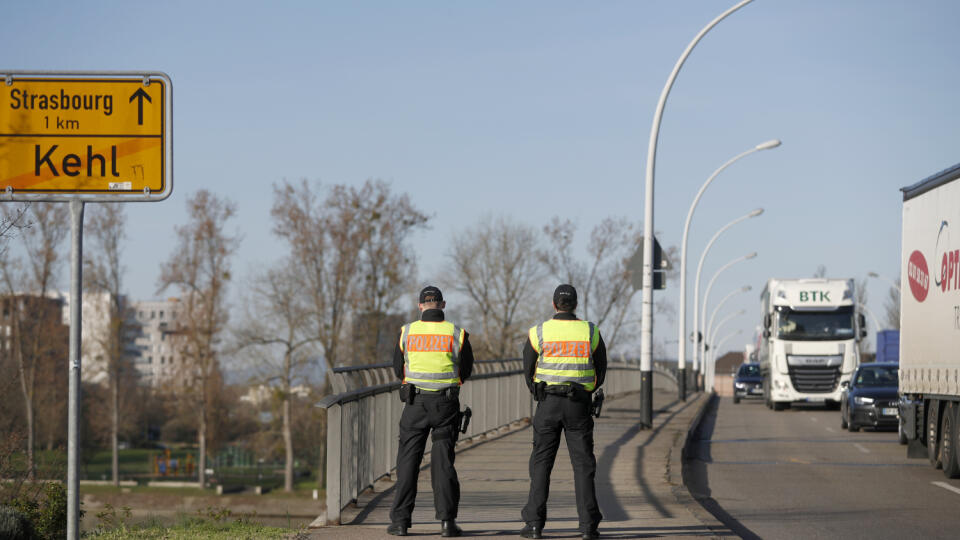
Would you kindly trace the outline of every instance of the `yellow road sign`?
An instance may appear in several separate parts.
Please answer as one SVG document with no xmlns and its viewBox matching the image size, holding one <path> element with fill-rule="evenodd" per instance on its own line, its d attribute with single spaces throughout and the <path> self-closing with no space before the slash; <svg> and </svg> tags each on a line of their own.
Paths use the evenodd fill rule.
<svg viewBox="0 0 960 540">
<path fill-rule="evenodd" d="M 167 191 L 170 176 L 169 81 L 165 76 L 123 76 L 55 77 L 23 76 L 0 79 L 0 193 L 12 190 L 13 194 L 142 194 L 146 191 L 162 197 Z"/>
</svg>

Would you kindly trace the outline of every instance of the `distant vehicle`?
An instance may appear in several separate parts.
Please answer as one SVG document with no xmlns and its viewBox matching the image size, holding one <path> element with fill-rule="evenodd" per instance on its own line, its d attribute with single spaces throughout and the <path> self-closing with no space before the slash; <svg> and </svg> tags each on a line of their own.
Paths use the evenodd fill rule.
<svg viewBox="0 0 960 540">
<path fill-rule="evenodd" d="M 901 430 L 908 442 L 908 457 L 926 457 L 949 478 L 960 476 L 960 462 L 957 451 L 960 440 L 960 163 L 903 189 L 901 279 L 900 378 L 899 389 L 903 397 L 900 408 Z"/>
<path fill-rule="evenodd" d="M 842 392 L 839 384 L 849 380 L 859 363 L 860 339 L 866 335 L 864 316 L 857 312 L 853 279 L 770 279 L 761 294 L 762 310 L 762 335 L 758 348 L 758 359 L 763 377 L 763 396 L 768 407 L 779 411 L 796 402 L 820 402 L 832 408 L 839 407 Z"/>
<path fill-rule="evenodd" d="M 762 384 L 763 380 L 759 363 L 745 363 L 740 366 L 733 380 L 733 403 L 736 404 L 742 399 L 747 398 L 763 398 L 763 392 Z"/>
<path fill-rule="evenodd" d="M 871 363 L 861 365 L 855 372 L 849 383 L 842 383 L 844 393 L 841 403 L 841 427 L 853 432 L 859 431 L 860 427 L 887 428 L 898 427 L 898 373 L 899 365 L 894 363 Z"/>
<path fill-rule="evenodd" d="M 899 343 L 900 331 L 895 329 L 877 331 L 876 338 L 877 343 L 876 352 L 876 362 L 880 363 L 895 362 L 899 362 Z"/>
</svg>

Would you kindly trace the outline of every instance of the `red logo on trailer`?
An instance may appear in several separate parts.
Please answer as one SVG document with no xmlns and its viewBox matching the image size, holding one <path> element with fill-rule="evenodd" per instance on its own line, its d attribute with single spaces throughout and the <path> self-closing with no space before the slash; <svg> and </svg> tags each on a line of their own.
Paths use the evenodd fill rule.
<svg viewBox="0 0 960 540">
<path fill-rule="evenodd" d="M 909 259 L 907 271 L 910 288 L 913 295 L 918 302 L 923 302 L 927 296 L 929 288 L 930 277 L 927 264 L 924 257 L 920 251 L 916 250 L 912 252 Z"/>
</svg>

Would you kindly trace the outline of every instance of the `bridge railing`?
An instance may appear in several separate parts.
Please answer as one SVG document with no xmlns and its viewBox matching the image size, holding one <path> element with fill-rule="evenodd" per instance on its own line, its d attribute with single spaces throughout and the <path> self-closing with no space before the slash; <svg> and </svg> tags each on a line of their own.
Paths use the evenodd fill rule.
<svg viewBox="0 0 960 540">
<path fill-rule="evenodd" d="M 398 396 L 400 385 L 392 371 L 392 363 L 359 367 L 335 368 L 332 374 L 332 385 L 336 394 L 323 399 L 316 405 L 327 410 L 326 462 L 325 481 L 326 509 L 325 520 L 327 524 L 339 524 L 342 510 L 379 479 L 394 471 L 399 439 L 399 421 L 403 405 Z M 491 432 L 521 420 L 531 418 L 535 404 L 522 377 L 522 359 L 480 360 L 475 362 L 473 376 L 461 387 L 460 400 L 462 405 L 471 407 L 473 414 L 468 431 L 460 438 L 469 438 Z M 603 387 L 608 397 L 640 391 L 641 385 L 640 369 L 636 364 L 610 362 Z M 675 372 L 655 363 L 655 385 L 676 384 Z"/>
</svg>

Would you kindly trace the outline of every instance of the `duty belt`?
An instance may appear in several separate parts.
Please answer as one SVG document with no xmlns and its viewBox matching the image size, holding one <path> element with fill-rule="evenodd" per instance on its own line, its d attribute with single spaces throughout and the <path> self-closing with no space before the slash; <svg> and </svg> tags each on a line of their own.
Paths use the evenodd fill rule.
<svg viewBox="0 0 960 540">
<path fill-rule="evenodd" d="M 426 396 L 434 396 L 459 397 L 459 387 L 449 387 L 441 390 L 433 391 L 422 389 L 413 385 L 413 390 L 415 394 L 420 394 Z"/>
<path fill-rule="evenodd" d="M 547 385 L 544 391 L 547 394 L 552 395 L 565 396 L 569 396 L 573 391 L 572 386 L 570 385 Z"/>
</svg>

